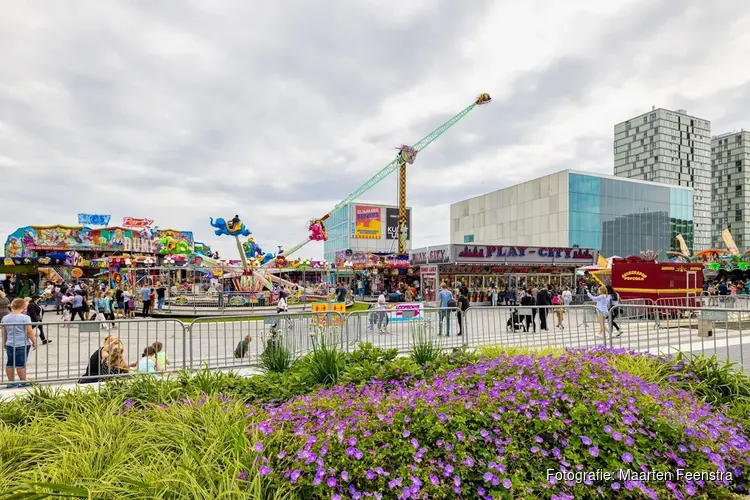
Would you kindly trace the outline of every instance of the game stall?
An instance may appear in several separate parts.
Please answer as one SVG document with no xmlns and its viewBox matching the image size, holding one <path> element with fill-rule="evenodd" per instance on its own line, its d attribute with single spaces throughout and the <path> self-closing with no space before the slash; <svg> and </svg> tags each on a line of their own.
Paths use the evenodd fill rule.
<svg viewBox="0 0 750 500">
<path fill-rule="evenodd" d="M 453 244 L 415 249 L 410 252 L 409 261 L 412 266 L 419 266 L 423 293 L 423 300 L 431 302 L 444 281 L 452 290 L 456 290 L 461 286 L 466 286 L 469 291 L 469 300 L 472 305 L 490 305 L 490 291 L 493 286 L 500 292 L 507 290 L 517 294 L 519 290 L 535 286 L 539 287 L 550 285 L 557 289 L 574 286 L 576 268 L 596 264 L 599 252 L 594 249 L 581 248 L 543 247 L 495 245 L 457 245 Z"/>
</svg>

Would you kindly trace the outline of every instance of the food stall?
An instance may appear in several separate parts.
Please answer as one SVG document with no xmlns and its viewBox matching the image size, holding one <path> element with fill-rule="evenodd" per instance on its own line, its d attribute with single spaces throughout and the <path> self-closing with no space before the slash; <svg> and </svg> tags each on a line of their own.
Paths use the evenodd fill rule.
<svg viewBox="0 0 750 500">
<path fill-rule="evenodd" d="M 410 252 L 410 265 L 420 266 L 420 275 L 426 291 L 430 286 L 437 290 L 444 281 L 452 290 L 456 290 L 461 286 L 466 286 L 469 291 L 469 300 L 471 305 L 487 305 L 491 303 L 490 290 L 494 285 L 500 294 L 507 291 L 517 294 L 519 290 L 535 286 L 540 287 L 550 285 L 557 289 L 568 287 L 573 288 L 575 277 L 575 270 L 581 266 L 592 265 L 597 262 L 598 251 L 594 249 L 576 248 L 516 246 L 494 245 L 442 245 L 417 249 Z"/>
</svg>

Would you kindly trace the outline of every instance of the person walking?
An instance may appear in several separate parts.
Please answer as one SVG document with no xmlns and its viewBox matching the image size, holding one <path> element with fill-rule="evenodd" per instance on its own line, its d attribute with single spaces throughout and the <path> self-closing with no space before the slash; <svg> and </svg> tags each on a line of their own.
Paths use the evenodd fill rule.
<svg viewBox="0 0 750 500">
<path fill-rule="evenodd" d="M 74 292 L 74 293 L 71 305 L 71 322 L 75 320 L 76 315 L 78 315 L 81 321 L 85 321 L 83 310 L 84 298 L 81 290 Z"/>
<path fill-rule="evenodd" d="M 26 381 L 26 368 L 29 352 L 36 349 L 36 339 L 29 316 L 23 314 L 25 304 L 23 299 L 15 298 L 10 305 L 10 313 L 4 316 L 0 322 L 3 327 L 3 341 L 6 351 L 6 375 L 9 381 L 8 388 L 25 387 L 32 385 Z M 20 383 L 14 382 L 17 374 Z"/>
<path fill-rule="evenodd" d="M 447 285 L 444 281 L 441 285 L 441 289 L 438 295 L 438 300 L 440 304 L 439 315 L 439 325 L 438 335 L 441 336 L 442 332 L 443 320 L 446 320 L 446 337 L 450 337 L 450 331 L 451 307 L 456 307 L 457 304 L 453 297 L 452 293 L 448 289 Z"/>
<path fill-rule="evenodd" d="M 37 323 L 36 327 L 35 327 L 38 332 L 43 345 L 50 344 L 51 340 L 46 339 L 42 323 L 43 319 L 43 313 L 42 309 L 39 305 L 40 297 L 36 296 L 28 303 L 27 308 L 27 313 L 33 323 Z"/>
<path fill-rule="evenodd" d="M 546 288 L 541 288 L 538 292 L 536 298 L 536 305 L 538 306 L 540 323 L 540 331 L 548 331 L 547 324 L 547 319 L 549 311 L 549 308 L 552 304 L 551 295 L 548 287 Z"/>
<path fill-rule="evenodd" d="M 616 322 L 616 319 L 619 315 L 619 304 L 620 298 L 619 294 L 615 291 L 611 285 L 606 286 L 608 294 L 610 297 L 610 305 L 611 325 L 615 328 L 616 332 L 612 332 L 614 337 L 619 337 L 621 334 L 621 330 L 619 326 Z"/>
<path fill-rule="evenodd" d="M 571 305 L 572 299 L 572 293 L 570 289 L 571 288 L 566 287 L 562 294 L 562 301 L 564 306 L 567 307 Z"/>
<path fill-rule="evenodd" d="M 148 285 L 144 284 L 140 291 L 143 304 L 142 311 L 142 316 L 146 318 L 149 314 L 151 306 L 151 290 Z"/>
<path fill-rule="evenodd" d="M 587 291 L 588 298 L 596 303 L 597 313 L 597 320 L 601 330 L 596 334 L 599 336 L 603 336 L 607 331 L 605 323 L 605 320 L 608 316 L 611 299 L 606 286 L 602 285 L 597 292 L 600 293 L 596 296 Z"/>
<path fill-rule="evenodd" d="M 157 305 L 157 310 L 162 312 L 166 296 L 166 287 L 158 282 L 156 291 Z"/>
<path fill-rule="evenodd" d="M 470 303 L 468 297 L 468 289 L 465 287 L 461 287 L 459 290 L 459 296 L 457 300 L 457 308 L 458 306 L 457 315 L 458 325 L 459 331 L 457 335 L 462 337 L 464 329 L 465 314 L 469 307 Z"/>
<path fill-rule="evenodd" d="M 531 290 L 526 290 L 525 295 L 521 299 L 520 304 L 524 310 L 524 314 L 522 314 L 525 322 L 524 327 L 524 331 L 528 332 L 530 326 L 535 334 L 536 329 L 535 320 L 533 313 L 534 309 L 535 301 Z"/>
<path fill-rule="evenodd" d="M 111 291 L 107 291 L 104 295 L 102 301 L 103 309 L 104 309 L 103 313 L 105 318 L 111 322 L 111 327 L 116 328 L 117 326 L 115 322 L 115 303 L 113 299 Z"/>
</svg>

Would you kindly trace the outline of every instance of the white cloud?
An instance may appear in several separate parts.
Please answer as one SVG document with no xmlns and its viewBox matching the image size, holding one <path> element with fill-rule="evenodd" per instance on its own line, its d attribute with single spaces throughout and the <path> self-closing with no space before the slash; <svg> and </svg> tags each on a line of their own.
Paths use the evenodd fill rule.
<svg viewBox="0 0 750 500">
<path fill-rule="evenodd" d="M 8 3 L 0 20 L 0 238 L 21 225 L 74 223 L 77 212 L 99 212 L 155 218 L 160 226 L 189 229 L 227 254 L 234 253 L 233 242 L 213 236 L 207 217 L 242 215 L 262 246 L 291 245 L 306 237 L 305 220 L 324 213 L 393 158 L 395 145 L 416 141 L 471 102 L 480 91 L 493 93 L 494 104 L 478 109 L 423 152 L 409 171 L 409 203 L 414 209 L 414 241 L 417 246 L 447 242 L 449 235 L 449 203 L 567 167 L 612 172 L 612 126 L 617 122 L 656 106 L 683 108 L 712 121 L 715 134 L 750 126 L 750 67 L 741 63 L 750 59 L 750 7 L 742 0 L 729 0 L 713 5 L 700 1 L 641 0 L 554 2 L 544 0 L 460 3 L 452 2 L 343 1 L 262 3 L 234 0 L 181 2 L 181 8 L 158 2 L 73 1 L 62 4 L 38 1 Z M 396 178 L 392 176 L 363 197 L 365 201 L 396 203 Z M 320 257 L 322 244 L 313 242 L 301 254 Z"/>
</svg>

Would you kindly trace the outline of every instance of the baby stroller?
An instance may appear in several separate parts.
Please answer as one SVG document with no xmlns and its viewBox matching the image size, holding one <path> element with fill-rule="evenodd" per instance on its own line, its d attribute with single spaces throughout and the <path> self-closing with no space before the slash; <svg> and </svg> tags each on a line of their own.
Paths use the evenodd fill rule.
<svg viewBox="0 0 750 500">
<path fill-rule="evenodd" d="M 506 323 L 506 328 L 508 332 L 516 332 L 520 330 L 525 330 L 521 317 L 518 312 L 518 309 L 513 309 L 510 317 Z"/>
</svg>

